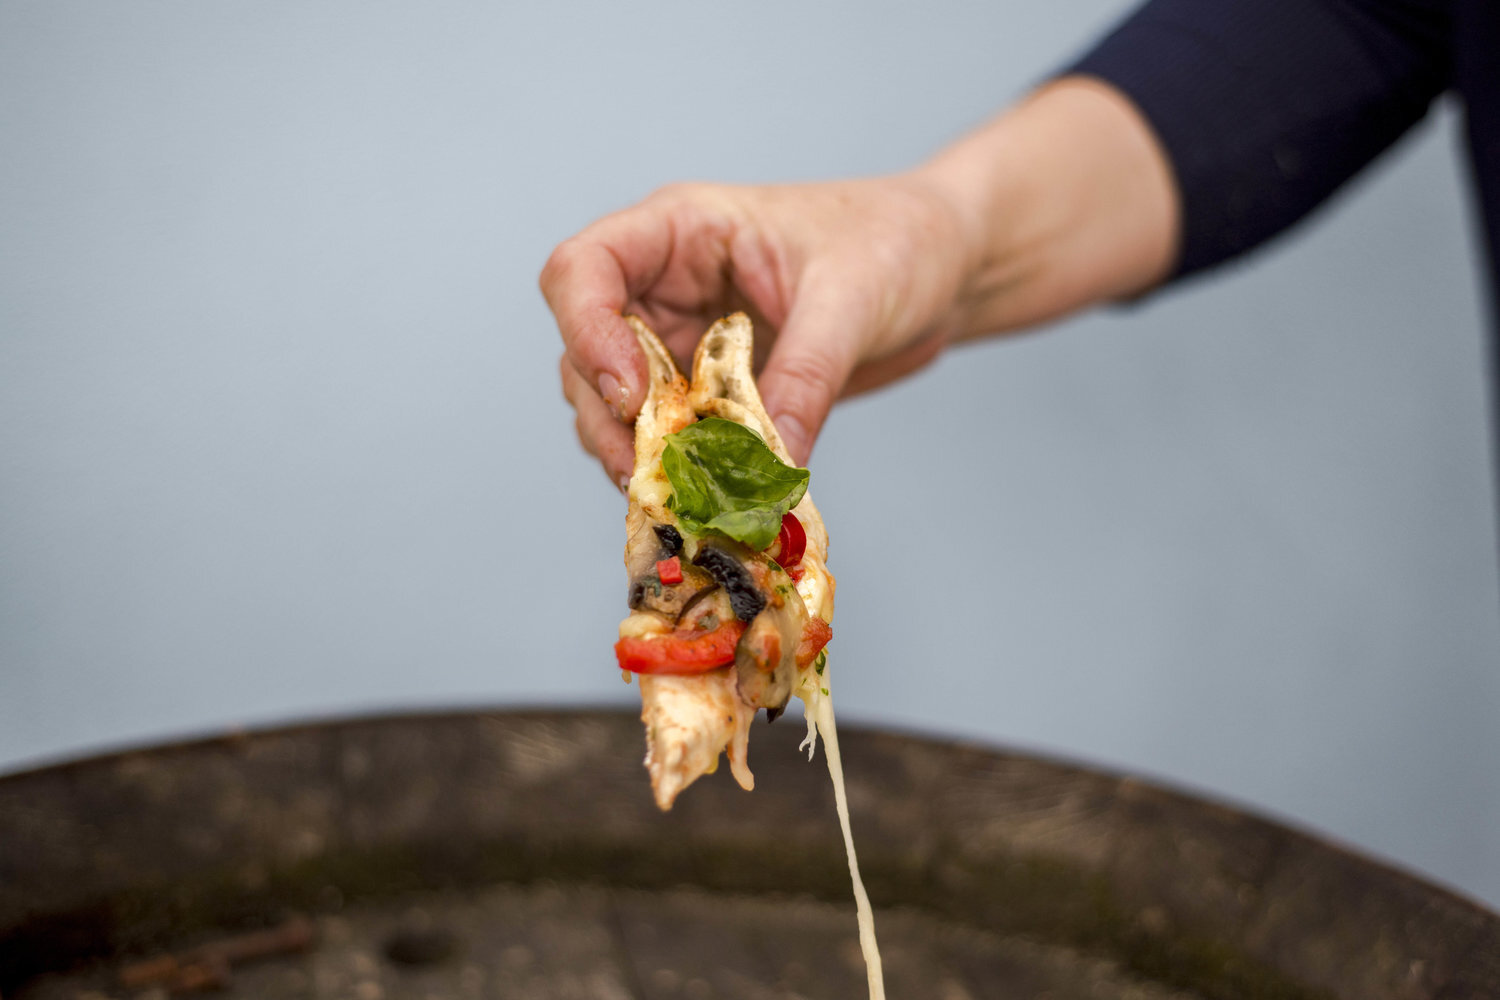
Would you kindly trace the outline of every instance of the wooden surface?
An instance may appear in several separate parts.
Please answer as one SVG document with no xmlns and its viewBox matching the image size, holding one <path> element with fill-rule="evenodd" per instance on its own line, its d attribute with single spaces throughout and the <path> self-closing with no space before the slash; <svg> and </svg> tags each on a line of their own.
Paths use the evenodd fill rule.
<svg viewBox="0 0 1500 1000">
<path fill-rule="evenodd" d="M 866 979 L 853 929 L 853 909 L 797 898 L 724 896 L 695 889 L 644 891 L 568 884 L 547 886 L 496 885 L 480 892 L 421 892 L 396 903 L 359 906 L 317 919 L 319 946 L 306 956 L 247 964 L 235 970 L 228 990 L 235 996 L 260 998 L 351 997 L 367 1000 L 424 1000 L 429 997 L 522 1000 L 789 1000 L 796 998 L 861 997 Z M 1122 1000 L 1184 1000 L 1199 994 L 1169 989 L 1132 974 L 1108 958 L 1084 955 L 1067 947 L 997 935 L 914 911 L 882 912 L 883 950 L 890 996 L 966 1000 L 988 997 L 1115 998 Z M 17 1000 L 67 1000 L 128 995 L 110 967 L 96 968 L 32 980 Z M 454 946 L 439 960 L 415 964 L 390 959 L 390 943 L 412 925 L 449 934 Z"/>
<path fill-rule="evenodd" d="M 862 991 L 848 884 L 825 767 L 796 753 L 800 725 L 756 726 L 750 752 L 759 790 L 744 794 L 722 772 L 693 786 L 670 815 L 655 811 L 640 762 L 643 741 L 636 719 L 613 713 L 493 713 L 395 718 L 306 727 L 117 755 L 0 779 L 0 991 L 6 996 L 123 996 L 115 978 L 121 963 L 307 912 L 321 934 L 313 951 L 234 969 L 231 992 L 246 996 L 464 997 L 858 997 Z M 1242 997 L 1457 998 L 1500 996 L 1500 917 L 1462 899 L 1279 826 L 1127 779 L 986 750 L 852 730 L 843 735 L 855 834 L 878 919 L 893 997 Z M 382 949 L 413 919 L 441 928 L 449 953 L 420 969 L 391 960 Z"/>
</svg>

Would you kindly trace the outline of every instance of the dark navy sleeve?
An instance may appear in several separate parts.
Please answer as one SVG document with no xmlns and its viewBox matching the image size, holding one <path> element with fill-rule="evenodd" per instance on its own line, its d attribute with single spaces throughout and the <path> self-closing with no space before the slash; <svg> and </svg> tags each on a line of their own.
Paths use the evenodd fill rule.
<svg viewBox="0 0 1500 1000">
<path fill-rule="evenodd" d="M 1183 203 L 1183 230 L 1177 277 L 1207 268 L 1256 246 L 1302 218 L 1418 121 L 1451 80 L 1450 0 L 1150 0 L 1066 72 L 1102 78 L 1122 91 L 1139 107 L 1156 132 L 1173 166 Z"/>
</svg>

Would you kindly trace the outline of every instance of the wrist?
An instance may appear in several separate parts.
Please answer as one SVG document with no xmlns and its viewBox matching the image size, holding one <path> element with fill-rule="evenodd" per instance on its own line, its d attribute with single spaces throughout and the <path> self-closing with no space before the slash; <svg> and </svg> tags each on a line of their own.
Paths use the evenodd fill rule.
<svg viewBox="0 0 1500 1000">
<path fill-rule="evenodd" d="M 1168 277 L 1176 257 L 1179 204 L 1170 167 L 1148 124 L 1124 96 L 1104 82 L 1083 78 L 1067 78 L 1049 84 L 997 119 L 944 150 L 912 173 L 952 205 L 964 231 L 966 271 L 959 296 L 959 337 L 970 337 L 1039 323 L 1097 303 L 1141 294 Z"/>
<path fill-rule="evenodd" d="M 946 148 L 912 173 L 952 210 L 962 234 L 964 268 L 955 305 L 954 340 L 968 339 L 1013 324 L 992 322 L 995 302 L 1003 300 L 1006 290 L 1025 286 L 1034 278 L 1040 262 L 1047 257 L 1048 211 L 1044 204 L 1048 192 L 1030 170 L 1035 160 L 1016 147 L 1010 121 L 1013 111 Z"/>
</svg>

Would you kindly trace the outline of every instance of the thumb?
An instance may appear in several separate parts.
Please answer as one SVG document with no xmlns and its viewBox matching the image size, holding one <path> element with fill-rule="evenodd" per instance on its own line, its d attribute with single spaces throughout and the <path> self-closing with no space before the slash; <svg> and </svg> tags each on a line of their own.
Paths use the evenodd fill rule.
<svg viewBox="0 0 1500 1000">
<path fill-rule="evenodd" d="M 794 303 L 758 381 L 764 404 L 795 463 L 805 464 L 824 421 L 856 365 L 875 311 L 875 299 L 860 294 L 855 283 L 831 282 L 805 288 Z"/>
</svg>

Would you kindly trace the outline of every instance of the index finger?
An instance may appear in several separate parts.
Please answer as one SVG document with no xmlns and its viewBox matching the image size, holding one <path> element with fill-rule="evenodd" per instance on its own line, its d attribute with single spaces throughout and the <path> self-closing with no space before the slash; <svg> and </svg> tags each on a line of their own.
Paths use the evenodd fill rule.
<svg viewBox="0 0 1500 1000">
<path fill-rule="evenodd" d="M 660 212 L 642 204 L 604 218 L 556 247 L 540 274 L 540 288 L 558 324 L 568 360 L 589 385 L 596 389 L 618 419 L 632 421 L 644 399 L 648 369 L 633 332 L 621 315 L 629 302 L 653 285 L 670 260 L 671 226 Z"/>
</svg>

